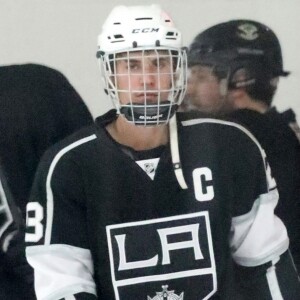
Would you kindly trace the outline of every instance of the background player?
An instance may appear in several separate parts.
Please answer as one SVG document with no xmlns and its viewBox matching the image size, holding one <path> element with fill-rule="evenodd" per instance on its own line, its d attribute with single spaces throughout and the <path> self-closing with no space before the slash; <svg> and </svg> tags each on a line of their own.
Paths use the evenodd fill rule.
<svg viewBox="0 0 300 300">
<path fill-rule="evenodd" d="M 284 71 L 280 43 L 274 32 L 264 24 L 249 20 L 234 20 L 218 24 L 198 34 L 190 45 L 189 54 L 190 75 L 188 93 L 184 103 L 184 110 L 195 109 L 211 115 L 228 115 L 233 120 L 247 127 L 256 137 L 266 152 L 272 171 L 277 183 L 280 199 L 275 211 L 286 224 L 291 242 L 291 249 L 298 269 L 300 269 L 300 156 L 299 129 L 293 111 L 289 110 L 279 114 L 275 107 L 271 107 L 273 98 L 277 88 L 280 76 L 287 76 L 289 72 Z"/>
<path fill-rule="evenodd" d="M 11 195 L 7 199 L 14 199 L 25 225 L 26 207 L 35 172 L 40 159 L 47 148 L 82 127 L 93 123 L 93 119 L 83 100 L 65 77 L 58 71 L 45 66 L 34 64 L 21 64 L 23 65 L 0 66 L 0 126 L 1 130 L 0 139 L 0 154 L 2 167 L 5 172 L 4 179 Z M 25 264 L 24 245 L 24 227 L 21 226 L 10 247 L 3 258 L 0 268 L 0 289 L 1 299 L 19 300 L 24 299 L 29 300 L 33 291 L 31 271 Z M 25 281 L 21 282 L 22 276 Z"/>
</svg>

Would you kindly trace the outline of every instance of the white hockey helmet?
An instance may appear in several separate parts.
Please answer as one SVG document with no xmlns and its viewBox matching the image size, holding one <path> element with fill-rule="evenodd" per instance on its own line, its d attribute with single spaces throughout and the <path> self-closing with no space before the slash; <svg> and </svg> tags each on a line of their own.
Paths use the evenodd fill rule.
<svg viewBox="0 0 300 300">
<path fill-rule="evenodd" d="M 105 90 L 112 100 L 115 107 L 120 114 L 124 115 L 127 120 L 137 125 L 155 125 L 167 123 L 169 119 L 174 113 L 182 101 L 186 90 L 186 49 L 182 47 L 181 33 L 176 28 L 171 18 L 157 5 L 151 5 L 147 6 L 118 6 L 114 8 L 103 25 L 101 33 L 98 38 L 98 45 L 97 58 L 99 59 L 102 76 L 105 86 Z M 156 103 L 147 104 L 147 86 L 145 85 L 140 90 L 135 90 L 129 86 L 127 92 L 129 96 L 128 103 L 124 104 L 120 103 L 119 96 L 120 91 L 117 83 L 118 79 L 115 73 L 116 67 L 116 61 L 121 58 L 129 60 L 129 56 L 139 52 L 142 57 L 151 55 L 151 58 L 156 57 L 159 66 L 159 59 L 162 55 L 169 60 L 171 66 L 169 71 L 170 79 L 170 87 L 162 91 L 159 87 L 156 91 L 151 90 L 151 93 L 155 93 L 157 97 Z M 132 99 L 130 95 L 135 92 L 144 93 L 144 103 L 137 103 Z M 160 71 L 157 69 L 156 77 L 160 76 Z M 144 70 L 140 75 L 145 77 Z M 125 75 L 130 76 L 130 71 Z M 161 94 L 169 96 L 160 96 Z"/>
</svg>

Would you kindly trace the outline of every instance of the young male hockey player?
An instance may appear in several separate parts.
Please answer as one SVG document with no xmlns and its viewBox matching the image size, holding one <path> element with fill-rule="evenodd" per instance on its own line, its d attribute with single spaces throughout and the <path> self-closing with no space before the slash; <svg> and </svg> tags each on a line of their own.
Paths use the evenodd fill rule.
<svg viewBox="0 0 300 300">
<path fill-rule="evenodd" d="M 279 202 L 274 212 L 283 220 L 286 226 L 290 240 L 290 247 L 298 270 L 300 270 L 300 144 L 297 138 L 299 131 L 293 111 L 289 110 L 283 113 L 278 113 L 275 107 L 271 107 L 273 98 L 277 88 L 279 76 L 287 76 L 289 72 L 283 71 L 283 63 L 280 43 L 274 32 L 264 24 L 249 20 L 234 20 L 215 25 L 198 34 L 190 45 L 188 58 L 191 75 L 189 79 L 187 96 L 184 102 L 184 107 L 190 109 L 196 109 L 209 114 L 227 115 L 231 119 L 243 125 L 251 131 L 265 150 L 279 191 Z"/>
<path fill-rule="evenodd" d="M 240 292 L 250 299 L 298 299 L 299 284 L 288 254 L 288 239 L 284 225 L 273 213 L 278 199 L 278 194 L 262 149 L 253 136 L 243 128 L 232 123 L 215 120 L 196 119 L 183 121 L 179 114 L 176 122 L 176 110 L 183 98 L 186 86 L 186 53 L 181 44 L 181 35 L 168 15 L 157 5 L 148 6 L 116 7 L 107 18 L 99 38 L 98 58 L 101 64 L 106 90 L 117 108 L 96 120 L 96 126 L 78 132 L 49 151 L 41 162 L 27 209 L 27 257 L 35 272 L 35 288 L 38 299 L 103 299 L 107 300 L 152 299 L 238 299 Z M 233 271 L 239 272 L 240 283 L 233 280 Z"/>
</svg>

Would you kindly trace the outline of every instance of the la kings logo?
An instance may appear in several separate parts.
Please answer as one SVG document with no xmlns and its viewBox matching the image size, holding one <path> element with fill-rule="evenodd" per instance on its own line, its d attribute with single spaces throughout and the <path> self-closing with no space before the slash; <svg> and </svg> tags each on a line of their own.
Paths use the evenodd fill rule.
<svg viewBox="0 0 300 300">
<path fill-rule="evenodd" d="M 200 212 L 191 214 L 144 221 L 113 225 L 106 227 L 112 278 L 116 300 L 140 299 L 163 300 L 173 299 L 184 300 L 183 295 L 186 299 L 193 300 L 208 299 L 217 289 L 215 265 L 208 212 Z M 156 293 L 154 299 L 150 296 Z M 178 296 L 175 291 L 180 291 Z M 162 287 L 163 291 L 158 293 Z"/>
<path fill-rule="evenodd" d="M 162 286 L 163 291 L 161 292 L 157 292 L 155 297 L 153 298 L 152 298 L 148 296 L 147 299 L 148 300 L 184 300 L 184 293 L 181 293 L 179 296 L 174 293 L 174 291 L 168 291 L 168 285 L 164 285 L 166 286 Z"/>
</svg>

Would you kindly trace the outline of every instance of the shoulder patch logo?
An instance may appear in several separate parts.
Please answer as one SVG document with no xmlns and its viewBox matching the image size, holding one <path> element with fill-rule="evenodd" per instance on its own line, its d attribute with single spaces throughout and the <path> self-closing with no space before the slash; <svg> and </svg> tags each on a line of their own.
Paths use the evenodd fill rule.
<svg viewBox="0 0 300 300">
<path fill-rule="evenodd" d="M 254 40 L 258 38 L 259 36 L 258 32 L 258 28 L 254 25 L 250 23 L 243 23 L 237 27 L 237 33 L 238 37 L 239 37 L 246 40 Z"/>
<path fill-rule="evenodd" d="M 174 290 L 172 291 L 168 291 L 168 285 L 163 285 L 162 287 L 163 291 L 161 292 L 156 292 L 156 296 L 152 298 L 148 296 L 147 295 L 147 300 L 184 300 L 184 293 L 183 291 L 180 295 L 176 295 L 174 292 Z"/>
</svg>

